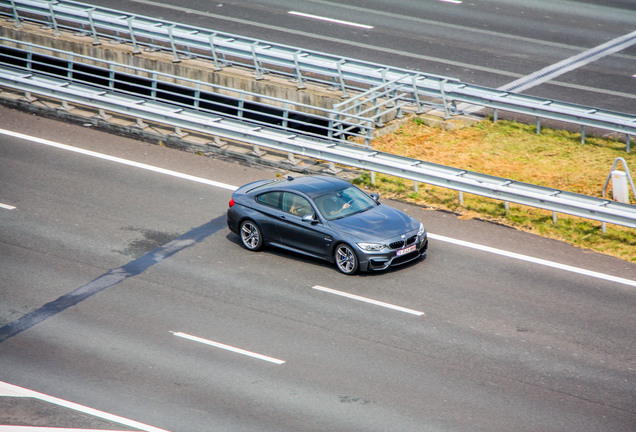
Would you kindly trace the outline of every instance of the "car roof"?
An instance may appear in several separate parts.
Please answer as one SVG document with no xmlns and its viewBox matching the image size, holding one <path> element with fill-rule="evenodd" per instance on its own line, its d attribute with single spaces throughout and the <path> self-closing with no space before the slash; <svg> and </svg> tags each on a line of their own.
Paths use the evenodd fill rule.
<svg viewBox="0 0 636 432">
<path fill-rule="evenodd" d="M 311 197 L 317 196 L 329 191 L 338 190 L 351 185 L 349 183 L 341 179 L 327 176 L 313 176 L 291 177 L 291 176 L 284 179 L 267 184 L 257 188 L 259 192 L 269 189 L 283 189 L 289 191 L 295 191 L 306 194 Z"/>
</svg>

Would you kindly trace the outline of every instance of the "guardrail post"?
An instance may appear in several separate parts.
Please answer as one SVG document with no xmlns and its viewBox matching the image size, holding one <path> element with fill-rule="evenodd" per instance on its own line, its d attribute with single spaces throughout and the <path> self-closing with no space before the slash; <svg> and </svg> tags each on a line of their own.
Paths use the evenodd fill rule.
<svg viewBox="0 0 636 432">
<path fill-rule="evenodd" d="M 260 158 L 266 154 L 267 153 L 261 150 L 260 150 L 259 146 L 255 145 L 254 144 L 251 154 L 256 156 Z"/>
<path fill-rule="evenodd" d="M 396 117 L 396 118 L 400 119 L 404 117 L 403 109 L 402 108 L 402 104 L 399 102 L 397 102 Z"/>
<path fill-rule="evenodd" d="M 581 128 L 581 144 L 585 144 L 585 126 L 582 125 Z"/>
<path fill-rule="evenodd" d="M 288 126 L 289 112 L 289 102 L 285 102 L 283 110 L 283 116 L 281 126 L 286 130 Z"/>
<path fill-rule="evenodd" d="M 138 47 L 136 40 L 135 34 L 134 33 L 134 29 L 132 25 L 132 20 L 134 20 L 134 17 L 129 17 L 125 19 L 129 22 L 128 23 L 129 31 L 132 44 L 133 44 L 133 54 L 139 54 L 142 52 L 141 51 Z"/>
<path fill-rule="evenodd" d="M 200 84 L 198 81 L 195 86 L 194 101 L 194 106 L 197 111 L 198 111 L 200 107 L 201 93 Z"/>
<path fill-rule="evenodd" d="M 630 135 L 628 134 L 626 134 L 626 152 L 629 153 L 630 153 Z"/>
<path fill-rule="evenodd" d="M 136 117 L 136 126 L 141 129 L 145 129 L 149 127 L 149 125 L 143 121 L 143 119 L 138 117 L 137 119 Z"/>
<path fill-rule="evenodd" d="M 557 212 L 553 211 L 552 214 L 552 220 L 554 225 L 556 226 L 557 225 L 558 215 L 557 217 Z"/>
<path fill-rule="evenodd" d="M 52 26 L 54 30 L 54 35 L 58 37 L 61 33 L 58 28 L 55 15 L 55 12 L 53 8 L 53 2 L 50 2 L 49 5 L 50 17 Z"/>
<path fill-rule="evenodd" d="M 443 105 L 444 107 L 445 117 L 448 118 L 450 117 L 450 114 L 444 88 L 444 84 L 449 80 L 445 79 L 441 81 L 440 82 L 440 92 L 442 99 Z"/>
<path fill-rule="evenodd" d="M 70 105 L 69 105 L 68 101 L 64 100 L 63 100 L 60 107 L 57 109 L 61 109 L 67 111 L 71 111 L 75 109 L 76 108 Z"/>
<path fill-rule="evenodd" d="M 297 89 L 305 89 L 306 87 L 304 84 L 301 70 L 299 64 L 298 58 L 302 53 L 300 50 L 294 53 L 294 59 L 296 71 L 296 79 L 298 83 Z"/>
<path fill-rule="evenodd" d="M 181 128 L 177 126 L 177 127 L 174 128 L 174 132 L 168 135 L 171 136 L 179 138 L 183 138 L 188 135 L 190 134 L 186 132 L 183 132 Z"/>
<path fill-rule="evenodd" d="M 422 108 L 422 105 L 420 100 L 419 93 L 417 87 L 417 79 L 421 78 L 420 77 L 419 74 L 417 75 L 412 76 L 412 81 L 413 93 L 415 100 L 415 102 L 417 107 L 416 112 L 416 114 L 420 114 L 424 112 Z"/>
<path fill-rule="evenodd" d="M 14 0 L 11 0 L 11 2 L 13 13 L 13 19 L 14 19 L 16 23 L 16 27 L 20 28 L 21 27 L 23 26 L 20 19 Z"/>
<path fill-rule="evenodd" d="M 541 132 L 541 119 L 542 118 L 538 117 L 536 119 L 536 133 L 538 136 Z"/>
<path fill-rule="evenodd" d="M 495 108 L 493 111 L 493 121 L 495 124 L 498 120 L 498 109 Z"/>
<path fill-rule="evenodd" d="M 214 41 L 214 37 L 216 36 L 216 33 L 212 33 L 214 34 L 209 35 L 210 46 L 212 54 L 214 65 L 214 71 L 219 71 L 223 69 L 220 65 L 217 54 Z"/>
<path fill-rule="evenodd" d="M 177 24 L 173 24 L 173 25 L 167 27 L 171 47 L 173 54 L 173 58 L 172 63 L 177 63 L 181 61 L 178 55 L 176 47 L 173 36 L 173 30 L 176 25 Z"/>
<path fill-rule="evenodd" d="M 31 92 L 27 91 L 25 93 L 24 91 L 24 96 L 20 99 L 30 103 L 32 103 L 38 100 L 37 98 L 32 96 Z"/>
<path fill-rule="evenodd" d="M 222 148 L 228 144 L 227 141 L 222 140 L 218 135 L 214 135 L 212 141 L 207 143 L 207 144 L 217 148 Z"/>
<path fill-rule="evenodd" d="M 256 75 L 255 79 L 258 80 L 262 80 L 263 78 L 261 71 L 261 66 L 259 61 L 258 60 L 256 51 L 256 47 L 258 44 L 258 42 L 255 42 L 251 44 L 251 48 L 253 59 Z"/>
<path fill-rule="evenodd" d="M 157 96 L 157 82 L 158 84 L 157 74 L 155 73 L 153 73 L 151 77 L 152 80 L 151 85 L 151 98 L 154 100 L 156 100 Z"/>
<path fill-rule="evenodd" d="M 464 207 L 464 196 L 463 191 L 459 191 L 458 198 L 459 198 L 459 202 L 460 206 Z"/>
<path fill-rule="evenodd" d="M 373 106 L 373 111 L 374 113 L 373 118 L 375 118 L 375 123 L 376 127 L 382 127 L 384 126 L 384 122 L 381 113 L 379 116 L 379 107 L 377 97 L 375 94 L 372 100 Z M 358 110 L 357 114 L 360 111 Z"/>
<path fill-rule="evenodd" d="M 99 40 L 97 32 L 95 26 L 92 14 L 95 9 L 96 8 L 91 8 L 84 11 L 86 12 L 89 19 L 91 31 L 93 36 L 93 45 L 101 45 L 101 41 Z"/>
<path fill-rule="evenodd" d="M 344 79 L 342 71 L 342 65 L 347 61 L 343 59 L 341 59 L 336 63 L 337 67 L 338 75 L 339 82 L 342 93 L 342 97 L 346 98 L 348 96 Z"/>
<path fill-rule="evenodd" d="M 302 161 L 296 158 L 294 154 L 295 153 L 289 152 L 287 154 L 287 159 L 284 161 L 294 166 L 300 164 Z"/>
<path fill-rule="evenodd" d="M 107 120 L 113 117 L 113 116 L 108 114 L 103 108 L 100 108 L 98 111 L 98 115 L 94 116 L 102 120 Z"/>
<path fill-rule="evenodd" d="M 327 133 L 327 137 L 331 140 L 333 139 L 334 123 L 335 121 L 334 114 L 330 113 L 329 116 L 329 120 Z"/>
</svg>

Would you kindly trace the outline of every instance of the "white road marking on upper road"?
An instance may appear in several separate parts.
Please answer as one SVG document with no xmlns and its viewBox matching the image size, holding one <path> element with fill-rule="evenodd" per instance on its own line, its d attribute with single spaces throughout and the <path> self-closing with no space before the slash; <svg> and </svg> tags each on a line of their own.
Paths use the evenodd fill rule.
<svg viewBox="0 0 636 432">
<path fill-rule="evenodd" d="M 149 432 L 168 432 L 167 430 L 161 429 L 101 411 L 71 402 L 41 393 L 0 381 L 0 396 L 19 397 L 25 397 L 34 398 L 86 414 L 141 430 Z M 55 430 L 61 432 L 66 429 L 55 428 Z M 8 429 L 12 431 L 14 429 Z"/>
<path fill-rule="evenodd" d="M 457 4 L 462 4 L 463 2 L 464 1 L 456 0 L 439 0 L 437 1 L 443 2 Z"/>
<path fill-rule="evenodd" d="M 57 143 L 47 140 L 38 138 L 15 132 L 0 129 L 0 134 L 4 134 L 50 146 L 124 164 L 176 177 L 201 183 L 230 190 L 235 190 L 239 187 L 231 185 L 197 177 L 140 163 L 119 158 L 71 146 Z M 545 266 L 563 270 L 636 287 L 636 281 L 628 279 L 574 267 L 550 261 L 523 255 L 494 248 L 434 234 L 429 232 L 429 237 L 438 240 L 443 241 L 492 253 L 526 261 Z"/>
<path fill-rule="evenodd" d="M 429 238 L 490 253 L 504 256 L 515 259 L 533 263 L 574 273 L 636 287 L 636 281 L 593 271 L 568 265 L 558 263 L 542 259 L 520 254 L 473 243 L 430 233 L 428 233 Z"/>
<path fill-rule="evenodd" d="M 317 285 L 312 287 L 314 289 L 333 294 L 363 302 L 387 308 L 403 312 L 414 315 L 419 316 L 425 315 L 425 313 L 411 309 L 383 302 L 360 296 L 344 292 L 321 286 Z"/>
<path fill-rule="evenodd" d="M 195 336 L 180 332 L 171 332 L 173 335 L 179 337 L 218 348 L 233 352 L 251 357 L 266 361 L 280 365 L 285 363 L 285 361 L 271 357 L 259 354 L 235 347 L 217 342 Z"/>
<path fill-rule="evenodd" d="M 576 55 L 544 68 L 538 71 L 498 88 L 499 90 L 519 92 L 551 80 L 558 76 L 609 55 L 619 51 L 624 50 L 636 43 L 636 31 L 630 33 L 609 41 L 605 43 L 582 52 Z"/>
<path fill-rule="evenodd" d="M 288 14 L 308 18 L 323 21 L 339 24 L 362 28 L 369 29 L 373 29 L 373 26 L 366 25 L 352 22 L 334 19 L 326 17 L 309 14 L 295 11 L 289 11 Z"/>
<path fill-rule="evenodd" d="M 61 149 L 105 160 L 147 170 L 204 184 L 230 190 L 236 190 L 235 186 L 198 177 L 142 163 L 100 153 L 76 147 L 55 142 L 48 140 L 27 135 L 16 132 L 0 129 L 0 134 L 6 135 Z"/>
<path fill-rule="evenodd" d="M 0 208 L 2 208 L 8 210 L 12 210 L 16 208 L 17 207 L 6 204 L 0 203 Z"/>
</svg>

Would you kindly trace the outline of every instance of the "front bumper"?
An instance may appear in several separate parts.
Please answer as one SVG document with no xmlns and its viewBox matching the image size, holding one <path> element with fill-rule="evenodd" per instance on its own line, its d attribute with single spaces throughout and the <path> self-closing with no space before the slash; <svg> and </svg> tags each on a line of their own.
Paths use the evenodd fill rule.
<svg viewBox="0 0 636 432">
<path fill-rule="evenodd" d="M 428 248 L 428 238 L 426 232 L 411 245 L 415 245 L 414 250 L 406 254 L 398 255 L 398 251 L 405 248 L 393 249 L 386 249 L 376 252 L 370 252 L 358 248 L 359 263 L 361 271 L 376 271 L 385 270 L 393 266 L 397 266 L 411 262 L 421 257 L 426 255 Z M 407 244 L 405 247 L 412 246 Z"/>
</svg>

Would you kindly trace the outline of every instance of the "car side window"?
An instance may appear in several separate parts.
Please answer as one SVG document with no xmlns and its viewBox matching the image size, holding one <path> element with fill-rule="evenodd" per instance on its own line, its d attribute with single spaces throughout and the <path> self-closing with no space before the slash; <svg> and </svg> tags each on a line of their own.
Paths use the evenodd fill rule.
<svg viewBox="0 0 636 432">
<path fill-rule="evenodd" d="M 283 204 L 282 209 L 287 212 L 297 215 L 301 217 L 308 215 L 314 214 L 313 208 L 307 199 L 299 195 L 293 193 L 285 192 L 283 196 Z"/>
<path fill-rule="evenodd" d="M 272 191 L 274 192 L 268 192 L 261 194 L 256 197 L 257 202 L 273 207 L 280 209 L 282 208 L 282 192 Z"/>
</svg>

